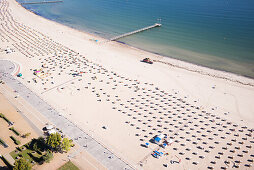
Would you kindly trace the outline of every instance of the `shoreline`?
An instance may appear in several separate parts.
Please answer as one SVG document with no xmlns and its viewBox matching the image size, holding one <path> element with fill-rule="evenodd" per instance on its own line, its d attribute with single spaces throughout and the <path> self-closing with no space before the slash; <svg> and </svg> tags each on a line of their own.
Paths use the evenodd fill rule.
<svg viewBox="0 0 254 170">
<path fill-rule="evenodd" d="M 98 35 L 95 33 L 93 33 L 67 25 L 64 24 L 44 17 L 43 16 L 38 14 L 33 11 L 28 9 L 23 6 L 16 0 L 15 0 L 21 7 L 32 14 L 60 25 L 81 33 L 103 41 L 98 43 L 115 43 L 120 46 L 127 48 L 133 49 L 139 51 L 149 53 L 151 54 L 150 58 L 156 61 L 167 65 L 186 70 L 187 71 L 195 72 L 202 75 L 206 75 L 215 78 L 221 79 L 235 83 L 237 83 L 248 86 L 254 87 L 254 78 L 248 76 L 235 73 L 223 70 L 216 69 L 201 65 L 181 60 L 175 58 L 171 56 L 168 56 L 157 53 L 130 45 L 130 44 L 120 41 L 110 41 L 107 39 Z"/>
<path fill-rule="evenodd" d="M 117 42 L 103 43 L 106 39 L 94 36 L 33 14 L 14 0 L 2 0 L 0 4 L 1 13 L 0 17 L 5 19 L 0 26 L 1 30 L 7 38 L 3 38 L 0 47 L 4 49 L 8 46 L 16 51 L 9 54 L 1 53 L 0 58 L 14 61 L 22 66 L 22 77 L 13 78 L 13 81 L 19 81 L 26 90 L 18 90 L 22 95 L 23 99 L 31 101 L 35 105 L 36 109 L 46 115 L 48 119 L 56 121 L 56 127 L 65 129 L 75 136 L 73 139 L 79 142 L 82 148 L 87 151 L 91 148 L 97 149 L 101 147 L 88 144 L 87 135 L 78 138 L 80 130 L 85 132 L 136 168 L 140 170 L 141 162 L 145 170 L 163 168 L 165 163 L 172 169 L 184 169 L 187 165 L 192 169 L 206 169 L 210 167 L 220 168 L 228 158 L 228 154 L 235 154 L 232 162 L 239 159 L 243 162 L 240 167 L 244 169 L 244 164 L 248 164 L 247 156 L 253 155 L 252 149 L 245 153 L 245 146 L 252 146 L 254 121 L 253 109 L 254 87 L 223 79 L 198 73 L 199 70 L 209 71 L 209 74 L 226 75 L 231 78 L 237 77 L 245 82 L 253 82 L 250 79 L 206 68 L 157 55 Z M 152 158 L 151 152 L 158 149 L 158 145 L 149 142 L 157 134 L 165 134 L 174 141 L 169 147 L 159 149 L 166 154 L 159 159 Z M 107 161 L 102 164 L 108 167 L 116 167 L 107 163 L 112 160 L 109 151 L 99 151 L 95 154 Z M 227 153 L 231 150 L 230 139 L 242 146 L 234 153 Z M 154 60 L 161 60 L 151 65 L 139 61 L 148 56 Z M 219 152 L 224 152 L 217 161 L 215 157 L 216 165 L 209 161 Z M 175 162 L 178 158 L 182 160 L 180 164 L 170 164 L 171 160 Z M 147 142 L 151 143 L 148 148 L 142 146 Z M 240 158 L 236 155 L 244 152 L 244 157 Z M 4 72 L 4 67 L 10 67 L 4 63 L 1 68 Z M 71 130 L 76 124 L 80 129 Z M 223 147 L 229 147 L 227 151 L 220 149 Z M 46 107 L 41 106 L 44 102 L 49 106 Z M 99 39 L 99 43 L 95 43 L 94 39 Z M 34 100 L 41 98 L 38 103 Z M 47 107 L 52 105 L 54 110 Z M 5 40 L 12 35 L 9 41 Z M 187 70 L 192 68 L 195 72 Z M 201 150 L 197 146 L 205 148 Z M 67 119 L 70 123 L 66 124 Z"/>
</svg>

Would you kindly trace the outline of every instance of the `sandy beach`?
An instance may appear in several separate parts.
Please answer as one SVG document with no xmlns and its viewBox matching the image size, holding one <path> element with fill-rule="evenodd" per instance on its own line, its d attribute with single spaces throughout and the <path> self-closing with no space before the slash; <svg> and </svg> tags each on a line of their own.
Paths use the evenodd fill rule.
<svg viewBox="0 0 254 170">
<path fill-rule="evenodd" d="M 76 30 L 52 21 L 47 20 L 28 11 L 21 6 L 14 0 L 0 0 L 0 59 L 6 59 L 16 62 L 18 68 L 14 74 L 22 73 L 22 77 L 17 79 L 52 106 L 65 117 L 73 122 L 115 154 L 125 160 L 137 169 L 230 169 L 236 167 L 243 169 L 251 169 L 254 152 L 252 148 L 254 142 L 253 138 L 254 120 L 254 80 L 229 73 L 214 70 L 157 55 L 115 42 L 111 42 L 96 36 Z M 168 138 L 172 140 L 172 144 L 164 149 L 153 143 L 149 142 L 157 134 L 166 134 Z M 165 153 L 161 158 L 157 159 L 150 154 L 155 150 Z M 151 65 L 139 61 L 148 56 L 156 62 Z M 141 146 L 148 142 L 150 143 L 149 148 Z M 9 54 L 4 49 L 13 49 Z"/>
</svg>

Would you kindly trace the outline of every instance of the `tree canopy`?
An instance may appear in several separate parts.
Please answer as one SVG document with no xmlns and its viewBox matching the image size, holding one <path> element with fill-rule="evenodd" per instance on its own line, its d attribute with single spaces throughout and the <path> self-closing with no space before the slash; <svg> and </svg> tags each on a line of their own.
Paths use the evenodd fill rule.
<svg viewBox="0 0 254 170">
<path fill-rule="evenodd" d="M 47 144 L 46 146 L 45 141 L 43 137 L 39 137 L 38 139 L 32 139 L 31 143 L 30 144 L 30 148 L 36 151 L 45 151 L 43 150 L 47 149 Z"/>
<path fill-rule="evenodd" d="M 51 134 L 51 135 L 47 137 L 46 144 L 50 147 L 55 150 L 59 150 L 61 148 L 61 144 L 62 138 L 60 134 L 58 133 L 55 133 Z"/>
<path fill-rule="evenodd" d="M 49 163 L 53 158 L 53 154 L 49 149 L 45 155 L 44 154 L 42 158 L 44 162 L 45 162 Z"/>
<path fill-rule="evenodd" d="M 24 158 L 21 158 L 15 162 L 13 170 L 31 170 L 32 167 L 30 163 L 25 160 Z"/>
<path fill-rule="evenodd" d="M 62 150 L 66 151 L 66 152 L 70 150 L 71 144 L 70 140 L 67 138 L 63 138 L 62 145 Z"/>
</svg>

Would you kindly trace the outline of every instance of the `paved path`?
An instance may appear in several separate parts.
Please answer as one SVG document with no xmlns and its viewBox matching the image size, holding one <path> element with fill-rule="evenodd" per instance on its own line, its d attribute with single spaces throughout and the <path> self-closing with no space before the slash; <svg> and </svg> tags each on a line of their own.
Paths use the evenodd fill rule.
<svg viewBox="0 0 254 170">
<path fill-rule="evenodd" d="M 10 91 L 9 91 L 6 89 L 2 87 L 1 88 L 0 90 L 3 95 L 4 93 L 4 95 L 9 102 L 23 118 L 27 123 L 28 121 L 28 123 L 36 133 L 37 135 L 42 136 L 44 135 L 42 129 L 38 128 L 38 125 L 31 120 L 31 118 L 28 118 L 26 114 L 23 113 L 25 112 L 27 113 L 28 112 L 27 108 L 24 112 L 24 109 L 21 109 L 21 107 L 18 107 L 16 102 L 14 105 L 14 102 L 9 99 L 13 98 L 14 100 L 14 96 L 12 96 L 10 95 Z M 29 111 L 31 111 L 30 109 Z"/>
<path fill-rule="evenodd" d="M 42 114 L 50 121 L 55 124 L 56 127 L 62 130 L 64 134 L 65 134 L 71 138 L 93 156 L 108 169 L 117 170 L 126 169 L 124 170 L 134 169 L 129 164 L 125 162 L 115 155 L 101 144 L 91 137 L 81 129 L 69 120 L 63 116 L 59 114 L 56 110 L 34 93 L 24 85 L 11 75 L 12 71 L 15 69 L 15 65 L 11 62 L 6 60 L 0 60 L 0 80 L 2 80 L 10 87 L 18 92 L 21 97 L 22 97 Z"/>
</svg>

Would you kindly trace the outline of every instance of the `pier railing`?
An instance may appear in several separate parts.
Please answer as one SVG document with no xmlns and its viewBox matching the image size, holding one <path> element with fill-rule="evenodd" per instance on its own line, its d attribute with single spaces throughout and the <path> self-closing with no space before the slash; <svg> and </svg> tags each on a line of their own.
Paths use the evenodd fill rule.
<svg viewBox="0 0 254 170">
<path fill-rule="evenodd" d="M 143 32 L 143 31 L 151 29 L 156 27 L 160 27 L 162 25 L 158 23 L 153 24 L 155 25 L 148 26 L 134 31 L 127 33 L 117 36 L 110 38 L 110 41 L 114 41 L 121 38 L 131 35 L 141 32 Z"/>
</svg>

